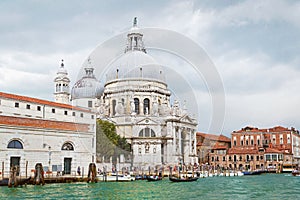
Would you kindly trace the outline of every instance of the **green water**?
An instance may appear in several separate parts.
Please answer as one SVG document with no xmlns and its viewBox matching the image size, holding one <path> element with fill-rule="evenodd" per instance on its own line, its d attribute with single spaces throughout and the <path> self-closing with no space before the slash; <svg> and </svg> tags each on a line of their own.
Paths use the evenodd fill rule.
<svg viewBox="0 0 300 200">
<path fill-rule="evenodd" d="M 300 199 L 300 177 L 294 177 L 288 174 L 264 174 L 260 175 L 254 176 L 230 177 L 214 177 L 198 179 L 198 182 L 176 183 L 170 182 L 166 177 L 165 180 L 156 182 L 139 181 L 129 182 L 101 182 L 93 184 L 82 183 L 62 184 L 50 184 L 43 186 L 37 186 L 29 185 L 25 187 L 15 188 L 0 187 L 0 199 L 115 199 L 202 199 L 262 199 Z"/>
</svg>

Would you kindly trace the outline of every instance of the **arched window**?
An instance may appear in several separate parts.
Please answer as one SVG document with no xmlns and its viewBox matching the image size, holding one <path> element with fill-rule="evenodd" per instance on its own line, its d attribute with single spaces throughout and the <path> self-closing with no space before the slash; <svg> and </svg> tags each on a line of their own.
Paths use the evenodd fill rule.
<svg viewBox="0 0 300 200">
<path fill-rule="evenodd" d="M 144 103 L 143 101 L 144 107 L 144 114 L 149 114 L 150 112 L 150 100 L 148 98 L 144 99 Z"/>
<path fill-rule="evenodd" d="M 139 137 L 144 137 L 144 135 L 142 134 L 144 134 L 142 129 L 139 133 Z"/>
<path fill-rule="evenodd" d="M 21 142 L 17 140 L 13 140 L 11 141 L 10 141 L 7 147 L 8 148 L 19 149 L 23 149 L 23 146 Z"/>
<path fill-rule="evenodd" d="M 61 150 L 70 151 L 74 151 L 74 147 L 73 146 L 70 142 L 65 142 L 67 143 L 64 143 Z"/>
<path fill-rule="evenodd" d="M 138 98 L 134 98 L 135 112 L 137 114 L 139 114 L 139 99 Z"/>
<path fill-rule="evenodd" d="M 139 133 L 139 137 L 156 137 L 155 133 L 152 129 L 148 128 L 144 128 L 146 129 L 142 129 Z"/>
</svg>

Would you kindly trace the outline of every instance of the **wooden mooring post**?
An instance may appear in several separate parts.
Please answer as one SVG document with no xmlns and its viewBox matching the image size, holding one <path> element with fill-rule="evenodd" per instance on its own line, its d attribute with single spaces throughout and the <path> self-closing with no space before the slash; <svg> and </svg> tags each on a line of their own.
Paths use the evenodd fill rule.
<svg viewBox="0 0 300 200">
<path fill-rule="evenodd" d="M 2 177 L 2 181 L 4 178 L 4 162 L 2 162 L 2 175 L 1 173 Z"/>
<path fill-rule="evenodd" d="M 28 161 L 26 161 L 25 170 L 25 176 L 27 179 L 27 173 L 28 165 Z"/>
</svg>

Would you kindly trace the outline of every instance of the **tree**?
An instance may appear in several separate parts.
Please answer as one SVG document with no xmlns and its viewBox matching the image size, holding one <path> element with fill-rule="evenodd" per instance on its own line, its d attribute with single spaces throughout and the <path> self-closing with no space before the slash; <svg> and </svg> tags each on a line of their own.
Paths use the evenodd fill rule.
<svg viewBox="0 0 300 200">
<path fill-rule="evenodd" d="M 124 154 L 126 157 L 129 153 L 130 155 L 131 147 L 130 149 L 130 144 L 127 143 L 126 138 L 122 137 L 122 139 L 116 132 L 116 128 L 114 124 L 107 121 L 102 120 L 98 119 L 100 120 L 97 120 L 96 129 L 96 148 L 97 158 L 101 160 L 102 160 L 103 155 L 105 158 L 105 162 L 108 162 L 110 157 L 113 157 L 113 163 L 116 163 L 116 159 L 120 154 Z"/>
</svg>

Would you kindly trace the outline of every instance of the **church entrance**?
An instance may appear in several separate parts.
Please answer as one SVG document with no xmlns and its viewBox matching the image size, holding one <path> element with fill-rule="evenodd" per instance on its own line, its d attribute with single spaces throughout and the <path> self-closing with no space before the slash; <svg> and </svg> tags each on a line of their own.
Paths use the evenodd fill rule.
<svg viewBox="0 0 300 200">
<path fill-rule="evenodd" d="M 64 174 L 71 174 L 71 166 L 72 158 L 64 158 Z"/>
</svg>

